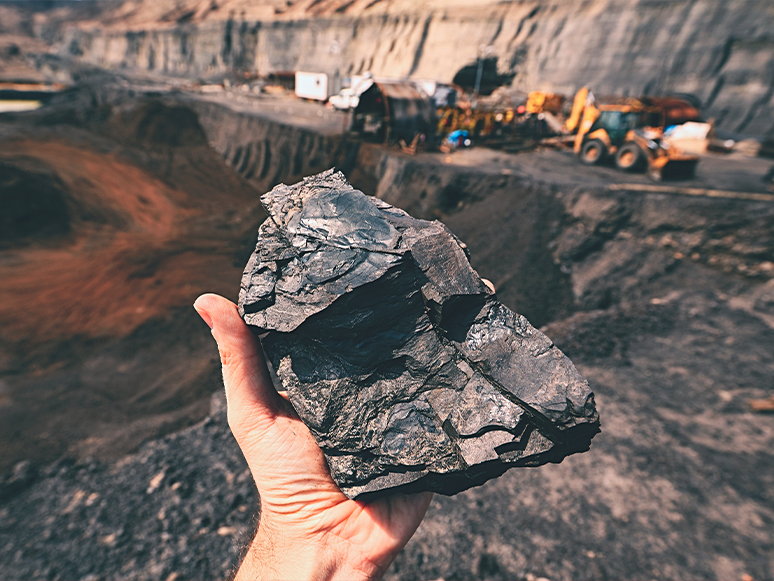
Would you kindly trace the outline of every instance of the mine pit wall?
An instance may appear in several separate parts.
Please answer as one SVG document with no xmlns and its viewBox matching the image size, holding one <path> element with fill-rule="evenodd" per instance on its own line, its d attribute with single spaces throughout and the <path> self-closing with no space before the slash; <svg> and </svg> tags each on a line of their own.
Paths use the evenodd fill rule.
<svg viewBox="0 0 774 581">
<path fill-rule="evenodd" d="M 241 113 L 219 104 L 203 101 L 192 100 L 189 104 L 195 111 L 211 145 L 231 167 L 261 192 L 269 191 L 277 183 L 293 183 L 303 178 L 340 164 L 350 156 L 357 154 L 357 144 L 351 142 L 341 135 L 326 135 L 253 115 Z"/>
<path fill-rule="evenodd" d="M 458 70 L 476 61 L 480 45 L 492 45 L 500 73 L 514 75 L 513 86 L 522 90 L 543 89 L 571 94 L 583 85 L 590 85 L 597 94 L 654 95 L 679 92 L 695 94 L 703 104 L 707 118 L 714 118 L 721 129 L 745 135 L 761 136 L 774 130 L 774 5 L 768 0 L 520 0 L 470 9 L 370 16 L 268 22 L 210 21 L 164 29 L 133 31 L 66 29 L 60 35 L 62 50 L 104 67 L 148 70 L 176 75 L 212 77 L 234 69 L 268 73 L 274 71 L 310 70 L 344 77 L 370 70 L 376 75 L 397 77 L 408 76 L 451 81 Z"/>
</svg>

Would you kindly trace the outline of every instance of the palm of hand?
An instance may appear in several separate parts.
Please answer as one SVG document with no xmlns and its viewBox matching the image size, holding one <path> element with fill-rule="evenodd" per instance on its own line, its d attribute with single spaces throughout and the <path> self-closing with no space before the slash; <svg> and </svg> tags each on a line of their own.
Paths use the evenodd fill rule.
<svg viewBox="0 0 774 581">
<path fill-rule="evenodd" d="M 308 549 L 319 557 L 334 557 L 326 568 L 314 571 L 317 578 L 334 578 L 337 572 L 348 578 L 376 578 L 382 574 L 419 525 L 432 498 L 432 493 L 409 495 L 398 494 L 368 503 L 349 500 L 339 489 L 331 478 L 324 456 L 308 429 L 298 417 L 289 402 L 275 391 L 258 344 L 237 313 L 234 304 L 216 295 L 205 295 L 196 302 L 197 309 L 212 327 L 221 355 L 228 405 L 229 424 L 246 458 L 260 495 L 261 513 L 259 530 L 251 550 L 256 572 L 262 558 L 271 555 L 274 567 L 273 574 L 292 573 L 300 579 L 300 571 L 292 562 L 313 557 L 303 553 Z M 237 577 L 249 566 L 248 557 Z M 286 560 L 292 568 L 279 567 Z M 321 556 L 319 546 L 327 554 Z"/>
</svg>

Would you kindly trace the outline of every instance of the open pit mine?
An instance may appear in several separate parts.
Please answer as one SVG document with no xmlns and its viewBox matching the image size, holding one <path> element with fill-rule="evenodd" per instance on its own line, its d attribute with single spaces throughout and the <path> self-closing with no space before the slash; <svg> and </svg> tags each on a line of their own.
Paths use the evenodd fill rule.
<svg viewBox="0 0 774 581">
<path fill-rule="evenodd" d="M 520 313 L 537 339 L 548 337 L 587 382 L 603 424 L 589 451 L 538 467 L 518 467 L 474 488 L 445 477 L 434 484 L 459 494 L 436 496 L 421 527 L 388 570 L 385 579 L 768 579 L 774 577 L 774 432 L 771 421 L 774 362 L 774 199 L 771 136 L 774 125 L 774 16 L 770 2 L 749 0 L 431 1 L 389 0 L 30 2 L 0 3 L 0 576 L 18 579 L 225 579 L 255 530 L 259 500 L 249 471 L 228 427 L 216 345 L 190 305 L 203 292 L 217 292 L 235 301 L 265 213 L 260 196 L 333 168 L 381 208 L 396 207 L 444 232 L 470 255 L 469 271 L 494 283 L 496 295 L 477 285 L 474 295 L 501 313 Z M 677 181 L 648 169 L 679 150 L 696 172 Z M 358 480 L 332 461 L 344 486 L 374 485 L 381 468 Z M 519 425 L 514 415 L 510 430 L 477 429 L 463 436 L 482 441 L 514 432 Z M 275 335 L 266 342 L 280 377 L 287 376 Z M 574 413 L 596 431 L 595 411 L 564 403 Z M 466 424 L 456 408 L 446 417 L 459 436 Z M 420 319 L 425 307 L 414 294 L 409 306 Z M 577 126 L 567 129 L 582 87 Z"/>
</svg>

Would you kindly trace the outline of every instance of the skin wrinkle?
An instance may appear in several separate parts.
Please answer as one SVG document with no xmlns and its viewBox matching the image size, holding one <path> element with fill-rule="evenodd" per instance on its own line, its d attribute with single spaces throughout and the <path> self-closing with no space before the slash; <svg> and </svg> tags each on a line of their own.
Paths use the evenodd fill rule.
<svg viewBox="0 0 774 581">
<path fill-rule="evenodd" d="M 363 553 L 359 546 L 354 544 L 352 541 L 342 536 L 343 535 L 335 527 L 331 532 L 361 555 L 362 559 L 371 565 L 376 574 L 381 575 L 387 567 L 381 567 L 369 557 Z M 343 528 L 350 524 L 350 521 L 357 521 L 368 509 L 367 505 L 363 506 L 359 502 L 360 510 L 352 513 L 344 523 L 340 523 L 339 527 Z M 372 575 L 363 571 L 368 576 Z"/>
<path fill-rule="evenodd" d="M 351 541 L 341 536 L 338 531 L 332 530 L 331 532 L 339 539 L 348 546 L 349 551 L 350 550 L 354 549 L 354 552 L 358 553 L 364 564 L 356 568 L 360 571 L 368 578 L 374 576 L 383 574 L 386 567 L 382 568 L 377 565 L 372 559 L 363 553 L 362 550 Z M 371 572 L 367 572 L 365 569 L 365 564 L 370 565 Z"/>
<path fill-rule="evenodd" d="M 332 524 L 327 527 L 323 525 L 317 528 L 316 534 L 310 536 L 310 540 L 313 544 L 319 542 L 324 546 L 330 547 L 331 543 L 325 537 L 326 532 L 332 534 L 342 543 L 347 547 L 346 551 L 358 554 L 365 563 L 355 569 L 361 572 L 368 579 L 382 575 L 386 567 L 381 567 L 364 554 L 360 548 L 340 533 L 337 529 L 346 527 L 351 520 L 357 520 L 364 510 L 361 508 L 360 512 L 349 515 L 345 522 Z M 271 533 L 281 539 L 285 540 L 284 536 L 280 535 L 270 524 L 264 530 L 265 533 Z M 365 564 L 369 565 L 370 572 L 366 570 Z M 268 536 L 266 541 L 271 543 Z M 276 541 L 272 548 L 276 547 Z M 276 549 L 272 551 L 276 555 Z M 287 550 L 283 551 L 287 554 Z"/>
</svg>

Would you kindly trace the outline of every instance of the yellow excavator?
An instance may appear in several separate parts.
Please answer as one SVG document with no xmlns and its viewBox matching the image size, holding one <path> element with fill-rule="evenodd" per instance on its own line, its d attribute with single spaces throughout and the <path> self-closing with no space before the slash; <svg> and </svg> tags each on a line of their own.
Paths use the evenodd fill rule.
<svg viewBox="0 0 774 581">
<path fill-rule="evenodd" d="M 664 117 L 663 111 L 657 107 L 647 105 L 639 100 L 630 98 L 620 99 L 616 104 L 598 104 L 588 87 L 583 87 L 575 96 L 571 113 L 565 124 L 567 133 L 575 133 L 574 150 L 583 164 L 594 165 L 613 155 L 617 168 L 626 171 L 647 171 L 649 176 L 657 181 L 667 178 L 689 178 L 694 176 L 699 156 L 686 154 L 663 139 Z"/>
</svg>

